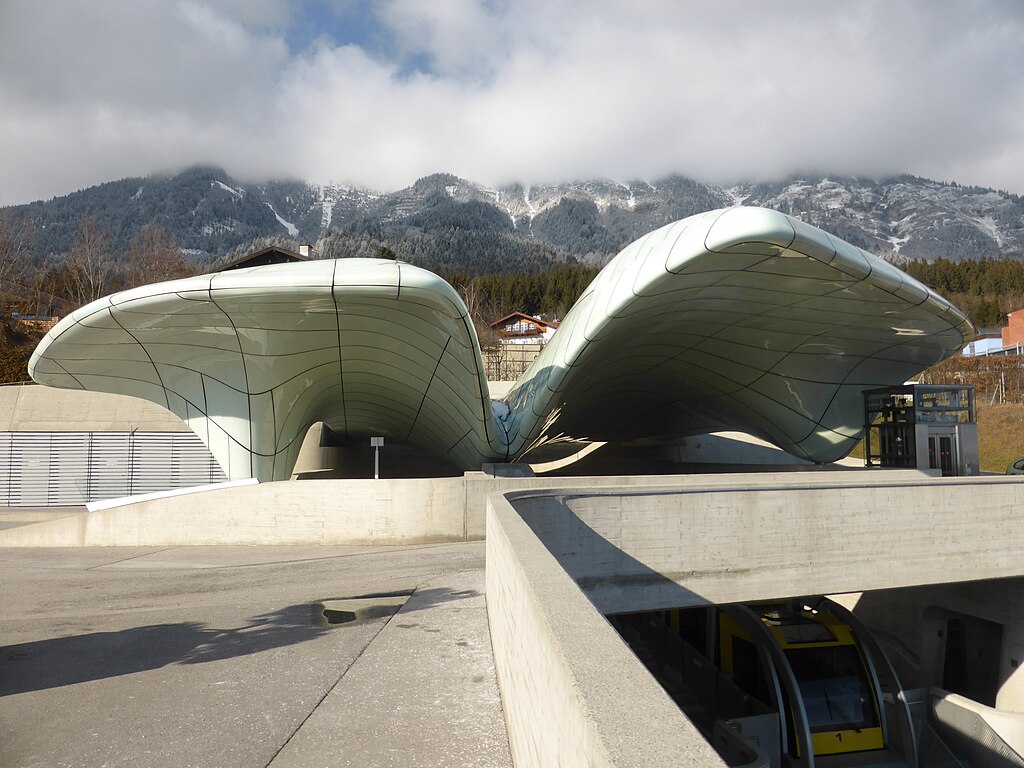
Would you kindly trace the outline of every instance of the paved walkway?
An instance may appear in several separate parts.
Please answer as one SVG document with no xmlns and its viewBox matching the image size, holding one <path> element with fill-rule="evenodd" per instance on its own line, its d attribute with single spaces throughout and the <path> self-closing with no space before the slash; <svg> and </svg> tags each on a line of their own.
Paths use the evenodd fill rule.
<svg viewBox="0 0 1024 768">
<path fill-rule="evenodd" d="M 0 550 L 0 765 L 7 767 L 126 766 L 511 766 L 496 684 L 483 599 L 483 542 L 414 547 L 211 547 Z M 349 623 L 328 624 L 318 608 L 323 601 L 382 595 L 409 596 L 397 613 L 384 604 Z"/>
</svg>

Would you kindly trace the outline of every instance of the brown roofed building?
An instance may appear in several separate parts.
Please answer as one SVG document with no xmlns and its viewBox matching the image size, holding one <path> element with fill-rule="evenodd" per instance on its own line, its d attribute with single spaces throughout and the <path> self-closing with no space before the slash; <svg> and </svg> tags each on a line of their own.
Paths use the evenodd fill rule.
<svg viewBox="0 0 1024 768">
<path fill-rule="evenodd" d="M 269 246 L 256 251 L 218 268 L 218 272 L 275 264 L 306 261 L 310 260 L 309 246 L 304 245 L 300 247 L 301 254 L 279 246 Z"/>
<path fill-rule="evenodd" d="M 554 332 L 559 326 L 559 322 L 547 320 L 521 312 L 514 312 L 490 324 L 490 327 L 496 331 L 503 342 L 508 343 L 546 343 Z"/>
</svg>

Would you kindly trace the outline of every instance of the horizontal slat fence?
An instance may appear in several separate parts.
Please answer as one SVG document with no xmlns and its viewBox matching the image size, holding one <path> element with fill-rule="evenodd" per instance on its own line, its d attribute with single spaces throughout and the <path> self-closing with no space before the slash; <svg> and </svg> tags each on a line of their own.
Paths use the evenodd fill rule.
<svg viewBox="0 0 1024 768">
<path fill-rule="evenodd" d="M 94 501 L 226 481 L 226 476 L 201 440 L 191 432 L 0 432 L 0 506 L 72 506 Z"/>
</svg>

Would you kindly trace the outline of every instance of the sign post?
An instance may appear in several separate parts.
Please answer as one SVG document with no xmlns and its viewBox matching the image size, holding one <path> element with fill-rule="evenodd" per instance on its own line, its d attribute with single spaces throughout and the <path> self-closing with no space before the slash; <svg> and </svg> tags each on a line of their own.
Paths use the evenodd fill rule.
<svg viewBox="0 0 1024 768">
<path fill-rule="evenodd" d="M 374 478 L 375 480 L 379 479 L 379 461 L 380 449 L 384 444 L 384 436 L 376 436 L 370 438 L 370 444 L 374 449 Z"/>
</svg>

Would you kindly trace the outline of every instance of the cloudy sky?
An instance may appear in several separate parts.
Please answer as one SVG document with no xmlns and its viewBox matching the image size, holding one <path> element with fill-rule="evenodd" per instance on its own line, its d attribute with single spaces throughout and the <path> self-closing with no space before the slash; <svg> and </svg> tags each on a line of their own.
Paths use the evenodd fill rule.
<svg viewBox="0 0 1024 768">
<path fill-rule="evenodd" d="M 211 162 L 244 179 L 288 177 L 395 189 L 433 171 L 448 171 L 484 183 L 559 181 L 585 177 L 649 180 L 673 171 L 718 184 L 812 172 L 880 176 L 903 172 L 1024 192 L 1024 3 L 1019 0 L 776 0 L 295 0 L 0 0 L 0 206 L 62 194 L 103 181 Z"/>
</svg>

